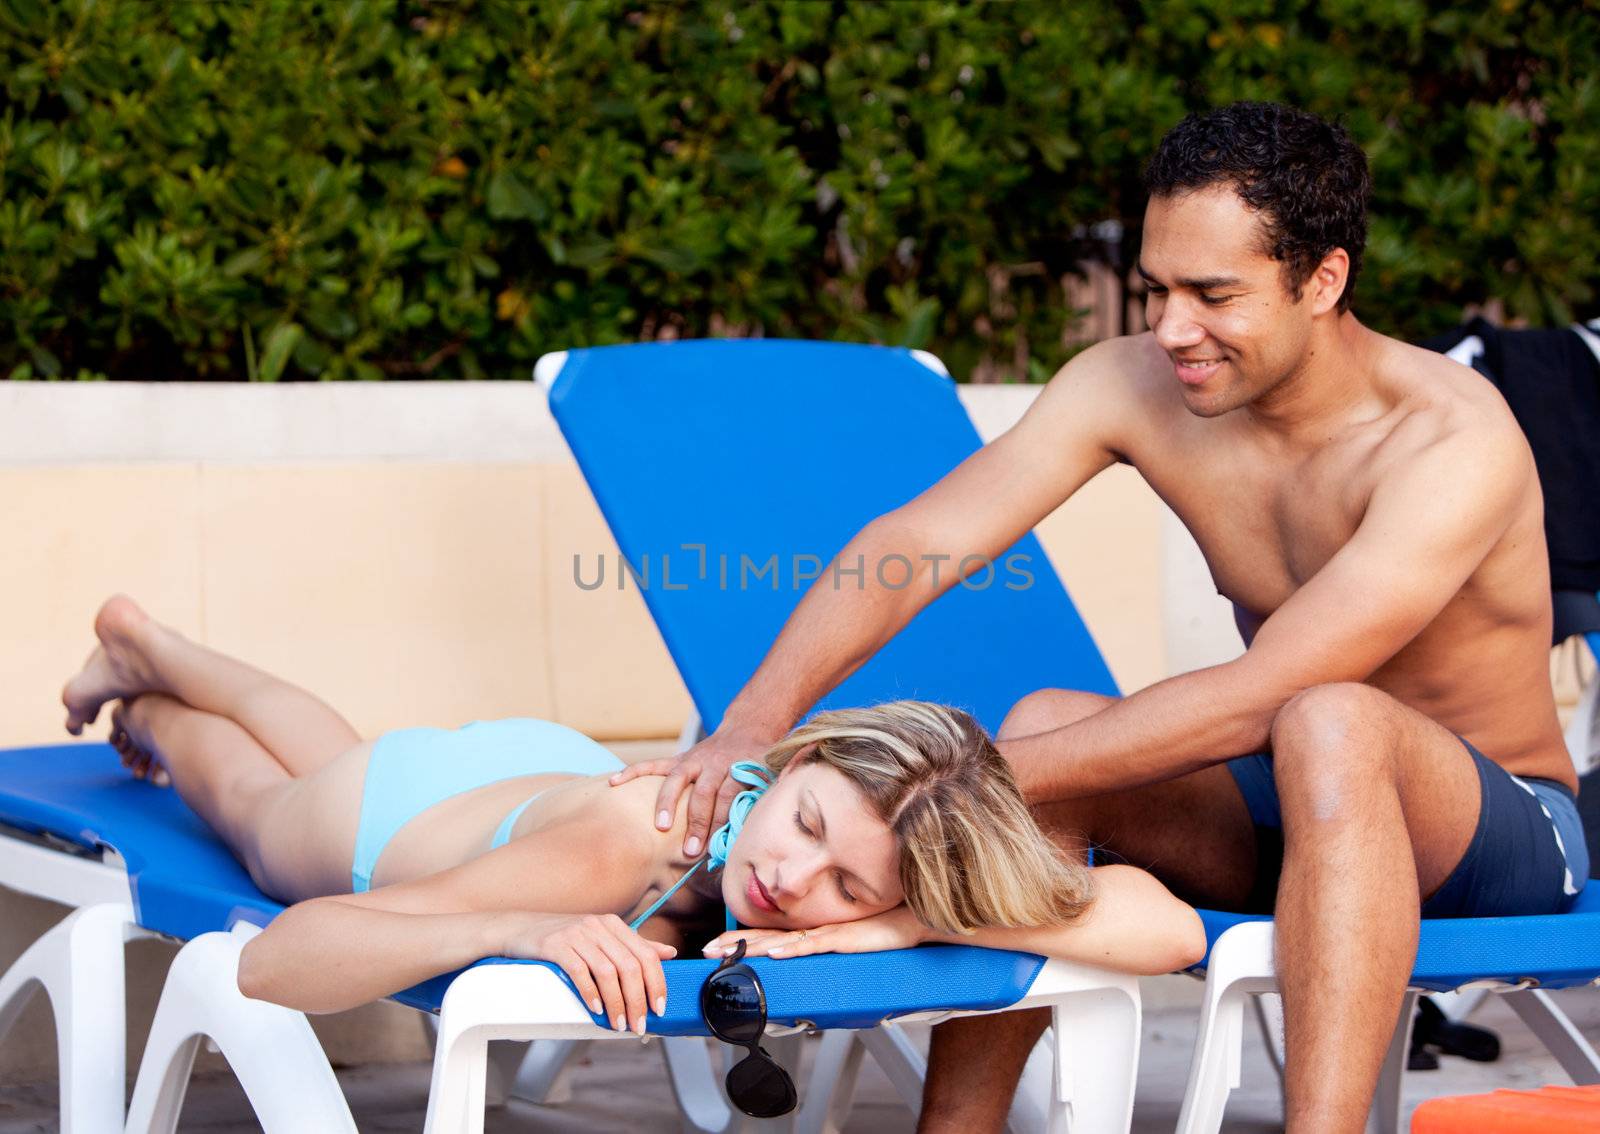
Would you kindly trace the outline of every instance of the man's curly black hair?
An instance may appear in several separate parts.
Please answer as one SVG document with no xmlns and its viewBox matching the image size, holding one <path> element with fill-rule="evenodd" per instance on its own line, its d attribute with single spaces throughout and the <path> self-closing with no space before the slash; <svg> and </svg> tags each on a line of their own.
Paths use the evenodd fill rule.
<svg viewBox="0 0 1600 1134">
<path fill-rule="evenodd" d="M 1206 113 L 1189 115 L 1163 137 L 1144 177 L 1151 196 L 1168 197 L 1218 184 L 1231 185 L 1247 205 L 1261 214 L 1265 253 L 1283 263 L 1287 289 L 1297 301 L 1316 266 L 1335 248 L 1343 248 L 1349 257 L 1349 274 L 1337 308 L 1346 312 L 1362 262 L 1367 230 L 1366 208 L 1372 187 L 1365 154 L 1343 127 L 1304 111 L 1273 103 L 1239 102 Z"/>
</svg>

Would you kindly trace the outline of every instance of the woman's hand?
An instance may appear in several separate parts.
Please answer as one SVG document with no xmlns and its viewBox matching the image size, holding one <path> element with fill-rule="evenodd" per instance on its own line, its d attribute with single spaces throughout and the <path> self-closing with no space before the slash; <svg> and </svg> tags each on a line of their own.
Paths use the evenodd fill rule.
<svg viewBox="0 0 1600 1134">
<path fill-rule="evenodd" d="M 705 956 L 715 958 L 723 957 L 732 951 L 737 940 L 746 940 L 746 957 L 765 956 L 776 958 L 796 957 L 822 953 L 855 953 L 908 948 L 928 939 L 928 930 L 902 905 L 884 913 L 853 921 L 797 931 L 762 929 L 738 929 L 719 935 L 704 947 Z"/>
<path fill-rule="evenodd" d="M 662 1016 L 666 1007 L 666 984 L 662 961 L 677 955 L 675 947 L 645 939 L 615 915 L 530 914 L 518 920 L 507 935 L 500 953 L 509 957 L 550 961 L 562 968 L 592 1012 L 606 1015 L 617 1032 L 631 1029 L 643 1036 L 648 1010 Z"/>
</svg>

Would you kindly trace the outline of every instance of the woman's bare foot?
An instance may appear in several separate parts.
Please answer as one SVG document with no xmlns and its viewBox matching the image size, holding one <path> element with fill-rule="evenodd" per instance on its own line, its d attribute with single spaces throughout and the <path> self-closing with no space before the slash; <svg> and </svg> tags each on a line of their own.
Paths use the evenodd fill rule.
<svg viewBox="0 0 1600 1134">
<path fill-rule="evenodd" d="M 62 691 L 62 701 L 67 710 L 65 728 L 73 735 L 81 735 L 84 727 L 95 722 L 103 705 L 113 699 L 134 697 L 153 688 L 153 680 L 147 668 L 137 640 L 150 624 L 149 616 L 129 597 L 116 594 L 102 606 L 95 619 L 95 630 L 100 642 L 79 673 L 68 682 Z"/>
<path fill-rule="evenodd" d="M 134 708 L 137 699 L 121 699 L 112 711 L 110 742 L 120 755 L 122 763 L 136 779 L 146 779 L 158 786 L 170 786 L 170 776 L 161 762 L 151 736 Z"/>
</svg>

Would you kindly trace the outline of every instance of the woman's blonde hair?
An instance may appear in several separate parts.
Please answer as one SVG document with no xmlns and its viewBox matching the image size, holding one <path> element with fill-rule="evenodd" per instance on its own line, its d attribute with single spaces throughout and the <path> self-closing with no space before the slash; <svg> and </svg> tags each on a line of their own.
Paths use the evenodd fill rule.
<svg viewBox="0 0 1600 1134">
<path fill-rule="evenodd" d="M 1088 867 L 1067 857 L 1042 833 L 1026 805 L 1010 768 L 982 727 L 965 711 L 940 704 L 906 700 L 865 707 L 820 712 L 766 752 L 765 762 L 777 773 L 797 759 L 831 767 L 851 781 L 895 834 L 901 847 L 899 871 L 907 905 L 921 922 L 941 932 L 969 933 L 979 927 L 1029 927 L 1064 923 L 1080 915 L 1092 898 Z"/>
</svg>

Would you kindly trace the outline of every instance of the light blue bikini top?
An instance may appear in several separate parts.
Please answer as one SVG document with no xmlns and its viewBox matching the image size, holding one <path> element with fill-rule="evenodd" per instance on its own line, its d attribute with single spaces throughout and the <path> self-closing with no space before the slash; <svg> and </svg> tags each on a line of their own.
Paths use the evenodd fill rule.
<svg viewBox="0 0 1600 1134">
<path fill-rule="evenodd" d="M 742 761 L 731 766 L 730 777 L 750 787 L 738 794 L 731 804 L 727 822 L 712 835 L 708 843 L 706 855 L 687 871 L 648 908 L 630 923 L 630 928 L 636 930 L 653 915 L 704 866 L 708 871 L 721 868 L 726 862 L 728 854 L 754 804 L 775 780 L 772 773 L 764 764 Z M 509 841 L 514 824 L 524 811 L 544 793 L 540 791 L 509 813 L 499 826 L 491 843 L 491 849 L 496 849 Z M 737 927 L 731 911 L 725 911 L 725 928 L 731 930 Z"/>
</svg>

